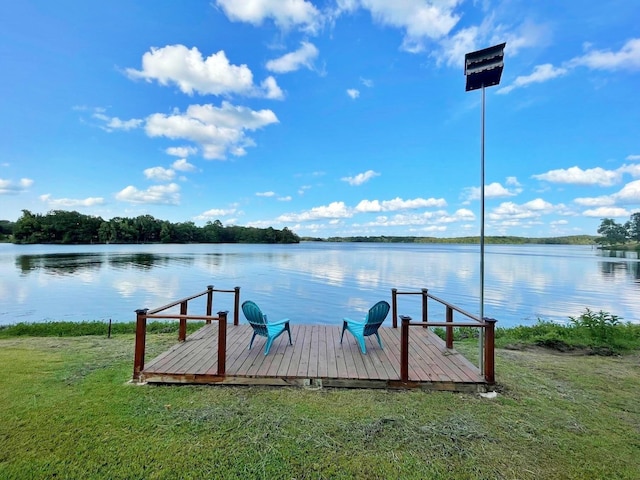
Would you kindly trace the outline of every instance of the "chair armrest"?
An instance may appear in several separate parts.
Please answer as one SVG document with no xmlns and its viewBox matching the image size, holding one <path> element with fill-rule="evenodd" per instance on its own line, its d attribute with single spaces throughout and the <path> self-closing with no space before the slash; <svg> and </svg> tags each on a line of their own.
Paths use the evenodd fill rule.
<svg viewBox="0 0 640 480">
<path fill-rule="evenodd" d="M 346 317 L 344 317 L 343 320 L 345 322 L 355 324 L 364 324 L 365 322 L 366 321 L 353 320 Z"/>
<path fill-rule="evenodd" d="M 277 325 L 287 323 L 289 322 L 289 319 L 287 318 L 274 322 L 270 322 L 272 321 L 266 322 L 270 325 Z"/>
</svg>

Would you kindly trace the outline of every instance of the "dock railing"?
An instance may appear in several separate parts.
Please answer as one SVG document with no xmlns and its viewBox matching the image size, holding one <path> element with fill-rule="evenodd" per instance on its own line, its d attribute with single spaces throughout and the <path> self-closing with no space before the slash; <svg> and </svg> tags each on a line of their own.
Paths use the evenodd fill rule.
<svg viewBox="0 0 640 480">
<path fill-rule="evenodd" d="M 454 328 L 467 327 L 480 328 L 479 343 L 479 352 L 478 361 L 480 373 L 488 384 L 495 384 L 495 328 L 496 320 L 489 318 L 480 319 L 476 316 L 428 293 L 428 289 L 422 289 L 418 292 L 400 292 L 393 287 L 392 292 L 392 315 L 393 329 L 398 327 L 398 295 L 422 295 L 422 316 L 421 321 L 413 321 L 410 316 L 400 315 L 401 325 L 400 365 L 401 381 L 409 382 L 408 368 L 409 356 L 409 333 L 410 327 L 420 326 L 425 328 L 432 327 L 440 327 L 445 328 L 445 343 L 447 349 L 453 349 L 454 335 Z M 429 322 L 428 305 L 429 298 L 445 307 L 445 322 Z M 454 322 L 454 312 L 466 317 L 472 321 Z"/>
<path fill-rule="evenodd" d="M 133 380 L 139 381 L 144 368 L 145 356 L 147 319 L 179 319 L 178 342 L 186 341 L 187 320 L 204 320 L 208 325 L 213 321 L 218 321 L 218 375 L 224 375 L 226 367 L 226 332 L 228 311 L 218 311 L 216 316 L 212 315 L 213 307 L 214 292 L 229 293 L 234 293 L 234 309 L 233 316 L 234 325 L 239 325 L 240 287 L 236 287 L 232 290 L 216 289 L 210 284 L 205 291 L 196 294 L 173 302 L 152 310 L 146 308 L 136 310 L 136 329 Z M 206 310 L 204 315 L 188 314 L 188 303 L 193 300 L 206 295 Z M 160 313 L 180 305 L 180 314 Z"/>
</svg>

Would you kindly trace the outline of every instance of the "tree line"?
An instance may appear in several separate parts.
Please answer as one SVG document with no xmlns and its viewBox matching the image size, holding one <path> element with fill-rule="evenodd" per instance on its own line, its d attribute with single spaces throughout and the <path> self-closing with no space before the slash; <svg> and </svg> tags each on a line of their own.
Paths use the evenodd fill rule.
<svg viewBox="0 0 640 480">
<path fill-rule="evenodd" d="M 623 245 L 632 242 L 640 244 L 640 212 L 636 212 L 631 215 L 629 220 L 623 224 L 619 224 L 610 218 L 603 218 L 597 232 L 601 235 L 596 241 L 604 246 L 610 246 Z"/>
<path fill-rule="evenodd" d="M 320 238 L 306 237 L 301 238 L 305 241 L 353 242 L 382 243 L 429 243 L 464 244 L 476 244 L 480 242 L 479 236 L 457 237 L 452 237 L 448 238 L 438 237 L 398 236 L 354 236 L 352 237 L 330 237 L 325 240 Z M 540 238 L 528 237 L 506 236 L 487 236 L 484 241 L 488 244 L 508 244 L 512 245 L 533 244 L 551 244 L 574 245 L 592 245 L 598 237 L 591 235 L 573 235 L 569 236 Z"/>
<path fill-rule="evenodd" d="M 19 244 L 78 244 L 107 243 L 127 244 L 140 243 L 251 243 L 282 244 L 299 243 L 300 237 L 286 227 L 280 230 L 271 227 L 263 228 L 236 226 L 225 226 L 218 220 L 207 222 L 205 226 L 200 227 L 189 221 L 176 223 L 157 219 L 150 215 L 144 215 L 133 218 L 117 217 L 107 220 L 73 211 L 54 210 L 46 214 L 35 214 L 27 210 L 22 210 L 22 215 L 15 223 L 4 221 L 0 222 L 0 234 Z"/>
</svg>

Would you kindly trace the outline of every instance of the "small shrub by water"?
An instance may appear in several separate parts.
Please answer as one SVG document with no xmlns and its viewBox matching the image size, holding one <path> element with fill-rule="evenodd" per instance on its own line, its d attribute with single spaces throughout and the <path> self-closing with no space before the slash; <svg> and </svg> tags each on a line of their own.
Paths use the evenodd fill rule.
<svg viewBox="0 0 640 480">
<path fill-rule="evenodd" d="M 511 348 L 532 345 L 563 351 L 583 349 L 595 354 L 616 354 L 640 349 L 640 325 L 622 321 L 622 318 L 605 311 L 595 312 L 587 308 L 582 314 L 576 317 L 569 317 L 569 323 L 565 325 L 552 322 L 539 320 L 534 326 L 518 326 L 506 328 L 496 327 L 496 346 L 502 348 Z M 478 338 L 480 329 L 468 327 L 454 328 L 454 341 L 459 342 L 469 341 Z M 446 334 L 445 328 L 434 328 L 434 332 L 445 340 Z"/>
<path fill-rule="evenodd" d="M 520 344 L 531 344 L 561 350 L 588 349 L 597 354 L 615 354 L 640 349 L 640 325 L 627 322 L 622 322 L 622 318 L 605 311 L 595 312 L 587 308 L 582 314 L 576 317 L 569 317 L 570 322 L 566 325 L 562 325 L 551 322 L 541 321 L 532 326 L 521 326 L 504 329 L 499 327 L 496 331 L 496 344 L 501 347 Z"/>
</svg>

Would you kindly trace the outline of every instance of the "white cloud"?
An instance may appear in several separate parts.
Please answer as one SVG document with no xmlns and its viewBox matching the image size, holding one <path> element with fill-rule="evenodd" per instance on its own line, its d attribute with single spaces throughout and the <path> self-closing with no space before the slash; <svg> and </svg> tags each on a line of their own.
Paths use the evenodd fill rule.
<svg viewBox="0 0 640 480">
<path fill-rule="evenodd" d="M 93 117 L 104 122 L 106 125 L 99 127 L 108 132 L 111 132 L 115 130 L 121 130 L 128 131 L 139 127 L 143 122 L 143 120 L 139 119 L 122 120 L 117 117 L 110 117 L 99 111 L 92 115 Z"/>
<path fill-rule="evenodd" d="M 261 87 L 264 92 L 264 96 L 269 99 L 284 99 L 284 94 L 278 85 L 274 77 L 269 76 L 261 83 Z"/>
<path fill-rule="evenodd" d="M 74 199 L 64 198 L 56 199 L 52 198 L 50 194 L 39 195 L 40 200 L 48 204 L 50 208 L 54 209 L 63 208 L 90 207 L 104 204 L 104 199 L 101 197 L 89 197 L 85 199 Z"/>
<path fill-rule="evenodd" d="M 506 184 L 511 186 L 520 187 L 522 186 L 517 179 L 517 177 L 511 176 L 506 178 Z"/>
<path fill-rule="evenodd" d="M 233 215 L 237 212 L 235 208 L 227 209 L 215 209 L 215 208 L 204 212 L 194 218 L 197 220 L 201 220 L 205 221 L 220 217 L 224 217 L 226 216 Z"/>
<path fill-rule="evenodd" d="M 356 89 L 347 89 L 346 92 L 349 97 L 353 99 L 355 99 L 359 97 L 360 95 L 360 91 Z"/>
<path fill-rule="evenodd" d="M 369 10 L 374 20 L 381 24 L 403 29 L 405 33 L 402 46 L 403 49 L 412 52 L 418 52 L 424 50 L 424 41 L 428 39 L 435 40 L 446 37 L 458 22 L 460 17 L 453 11 L 461 0 L 405 0 L 392 2 L 388 0 L 360 0 L 360 7 Z"/>
<path fill-rule="evenodd" d="M 512 202 L 504 202 L 494 209 L 488 214 L 488 218 L 493 221 L 536 218 L 544 214 L 554 213 L 553 212 L 558 209 L 550 203 L 542 199 L 538 198 L 529 202 L 519 205 Z"/>
<path fill-rule="evenodd" d="M 545 64 L 541 65 L 537 65 L 534 70 L 530 75 L 522 76 L 518 76 L 512 84 L 499 89 L 497 93 L 505 94 L 510 92 L 516 88 L 523 87 L 533 83 L 542 83 L 547 81 L 567 74 L 568 72 L 567 68 L 555 67 L 551 64 Z"/>
<path fill-rule="evenodd" d="M 197 149 L 193 147 L 189 146 L 184 146 L 180 147 L 170 147 L 166 149 L 166 153 L 172 156 L 183 157 L 187 157 L 193 155 L 197 153 Z"/>
<path fill-rule="evenodd" d="M 265 197 L 272 197 L 276 195 L 275 192 L 271 191 L 267 191 L 265 192 L 258 192 L 257 191 L 256 196 Z"/>
<path fill-rule="evenodd" d="M 584 55 L 573 59 L 568 64 L 572 66 L 584 66 L 591 69 L 604 70 L 636 70 L 640 69 L 640 38 L 633 38 L 626 42 L 624 46 L 619 51 L 615 52 L 608 50 L 593 50 L 588 52 Z"/>
<path fill-rule="evenodd" d="M 488 30 L 491 34 L 491 42 L 488 44 L 494 44 L 506 42 L 505 55 L 510 56 L 516 55 L 522 48 L 533 47 L 543 47 L 552 43 L 553 32 L 549 26 L 544 24 L 537 24 L 528 20 L 527 20 L 512 30 L 503 25 L 498 25 L 494 27 L 490 24 Z"/>
<path fill-rule="evenodd" d="M 553 183 L 557 183 L 581 185 L 612 186 L 621 180 L 621 173 L 618 171 L 605 170 L 600 167 L 584 170 L 576 166 L 566 169 L 560 169 L 552 170 L 543 174 L 533 175 L 532 178 Z"/>
<path fill-rule="evenodd" d="M 170 181 L 174 179 L 176 175 L 175 171 L 171 169 L 166 169 L 162 167 L 158 166 L 159 167 L 153 167 L 145 169 L 143 173 L 144 173 L 145 177 L 152 180 L 161 181 Z"/>
<path fill-rule="evenodd" d="M 494 15 L 487 15 L 480 25 L 473 25 L 459 30 L 452 35 L 446 36 L 438 40 L 440 50 L 434 51 L 429 55 L 436 58 L 438 65 L 444 64 L 454 67 L 463 68 L 465 54 L 487 46 L 506 42 L 505 55 L 514 56 L 523 48 L 535 46 L 539 47 L 548 44 L 551 33 L 546 26 L 527 21 L 517 26 L 510 25 L 496 24 Z"/>
<path fill-rule="evenodd" d="M 170 45 L 160 48 L 153 48 L 142 56 L 142 70 L 137 70 L 130 68 L 125 71 L 129 77 L 135 79 L 139 78 L 150 82 L 154 80 L 164 86 L 174 84 L 184 93 L 191 95 L 195 92 L 204 95 L 208 94 L 223 95 L 235 94 L 273 98 L 282 98 L 272 76 L 259 88 L 254 85 L 252 71 L 245 65 L 231 65 L 223 50 L 211 55 L 205 59 L 196 47 L 188 49 L 185 45 Z"/>
<path fill-rule="evenodd" d="M 466 53 L 474 51 L 477 49 L 478 38 L 480 34 L 480 29 L 476 26 L 472 26 L 460 30 L 452 36 L 443 38 L 440 42 L 441 50 L 440 52 L 437 51 L 431 54 L 436 57 L 438 65 L 443 63 L 449 66 L 458 67 L 464 65 L 464 58 Z"/>
<path fill-rule="evenodd" d="M 498 182 L 494 182 L 485 186 L 485 198 L 498 198 L 514 196 L 518 195 L 523 190 L 518 186 L 520 185 L 514 177 L 508 177 L 507 183 L 514 187 L 512 190 L 505 188 Z M 479 200 L 481 192 L 479 187 L 469 187 L 464 189 L 463 194 L 464 201 L 467 203 L 471 201 Z"/>
<path fill-rule="evenodd" d="M 297 214 L 293 213 L 281 215 L 277 219 L 277 221 L 289 223 L 315 220 L 320 219 L 345 218 L 351 217 L 352 214 L 343 202 L 337 202 L 337 201 L 325 206 L 315 207 L 308 211 Z"/>
<path fill-rule="evenodd" d="M 447 203 L 443 198 L 438 199 L 432 198 L 427 199 L 419 198 L 408 200 L 404 200 L 398 197 L 397 198 L 380 202 L 379 200 L 363 200 L 355 207 L 355 211 L 359 213 L 386 212 L 391 211 L 408 210 L 422 208 L 439 208 L 446 207 Z"/>
<path fill-rule="evenodd" d="M 360 82 L 365 86 L 368 88 L 372 88 L 374 85 L 374 84 L 373 80 L 364 78 L 360 78 Z"/>
<path fill-rule="evenodd" d="M 432 225 L 422 230 L 444 231 L 447 227 L 441 226 L 452 223 L 469 221 L 475 219 L 474 213 L 466 209 L 459 209 L 452 216 L 445 211 L 425 212 L 418 214 L 397 214 L 390 217 L 384 215 L 378 216 L 373 222 L 368 222 L 363 226 L 370 227 L 386 227 L 409 226 L 419 227 L 426 225 Z"/>
<path fill-rule="evenodd" d="M 184 172 L 192 172 L 196 170 L 196 167 L 185 159 L 183 158 L 184 159 L 179 159 L 173 162 L 172 167 L 173 169 Z"/>
<path fill-rule="evenodd" d="M 583 215 L 588 217 L 605 218 L 611 218 L 630 217 L 630 212 L 623 208 L 615 207 L 601 207 L 595 209 L 587 210 L 582 213 Z"/>
<path fill-rule="evenodd" d="M 607 195 L 606 196 L 579 198 L 574 199 L 574 203 L 581 206 L 588 207 L 592 207 L 611 206 L 615 204 L 615 199 L 611 196 Z"/>
<path fill-rule="evenodd" d="M 174 183 L 166 185 L 158 185 L 149 187 L 147 190 L 139 190 L 132 186 L 128 186 L 116 194 L 116 199 L 125 202 L 137 204 L 169 204 L 178 205 L 180 202 L 180 187 Z"/>
<path fill-rule="evenodd" d="M 288 53 L 276 59 L 271 60 L 267 62 L 266 67 L 268 70 L 276 73 L 286 73 L 294 71 L 304 67 L 310 70 L 314 68 L 313 62 L 317 57 L 319 53 L 318 49 L 311 43 L 303 41 L 300 48 L 293 52 Z"/>
<path fill-rule="evenodd" d="M 618 205 L 640 205 L 640 180 L 636 180 L 627 184 L 618 192 L 612 195 Z"/>
<path fill-rule="evenodd" d="M 310 33 L 317 31 L 322 21 L 322 15 L 312 3 L 304 0 L 216 0 L 216 5 L 222 8 L 225 14 L 230 20 L 250 23 L 256 26 L 261 25 L 268 17 L 280 28 L 286 30 L 297 27 Z"/>
<path fill-rule="evenodd" d="M 17 182 L 0 178 L 0 194 L 18 194 L 24 192 L 33 185 L 34 181 L 28 178 L 22 178 Z"/>
<path fill-rule="evenodd" d="M 187 140 L 197 143 L 200 147 L 206 159 L 225 159 L 227 153 L 237 156 L 246 154 L 245 147 L 254 146 L 253 140 L 246 136 L 245 131 L 252 131 L 279 121 L 271 110 L 254 111 L 246 107 L 237 107 L 223 100 L 221 108 L 210 105 L 190 105 L 185 113 L 176 112 L 170 115 L 157 113 L 147 117 L 146 130 L 147 134 L 152 137 L 160 136 L 175 139 Z"/>
<path fill-rule="evenodd" d="M 278 201 L 280 201 L 287 202 L 292 200 L 292 197 L 290 196 L 285 196 L 281 197 L 278 197 Z"/>
<path fill-rule="evenodd" d="M 532 74 L 525 76 L 519 76 L 512 84 L 497 90 L 497 93 L 505 94 L 510 92 L 517 88 L 525 86 L 533 83 L 542 83 L 557 77 L 565 75 L 575 68 L 581 66 L 596 70 L 629 70 L 633 71 L 640 70 L 640 38 L 635 38 L 628 41 L 619 51 L 615 52 L 608 50 L 593 50 L 588 52 L 584 55 L 574 58 L 564 63 L 564 67 L 555 67 L 551 64 L 545 64 L 536 66 Z"/>
<path fill-rule="evenodd" d="M 381 174 L 372 170 L 369 170 L 365 172 L 358 174 L 353 177 L 345 177 L 341 178 L 341 180 L 348 183 L 353 186 L 358 186 L 363 184 L 367 182 L 373 178 Z"/>
<path fill-rule="evenodd" d="M 596 197 L 578 198 L 574 200 L 574 203 L 582 206 L 593 207 L 600 207 L 594 210 L 589 210 L 589 212 L 598 212 L 605 208 L 614 208 L 614 206 L 627 205 L 640 205 L 640 180 L 636 180 L 626 184 L 622 189 L 614 194 Z M 594 213 L 588 216 L 599 216 Z"/>
<path fill-rule="evenodd" d="M 631 161 L 640 161 L 640 155 L 628 155 L 626 158 L 626 160 Z"/>
<path fill-rule="evenodd" d="M 638 164 L 626 164 L 617 169 L 616 172 L 622 173 L 626 173 L 634 177 L 640 177 L 640 163 Z"/>
</svg>

